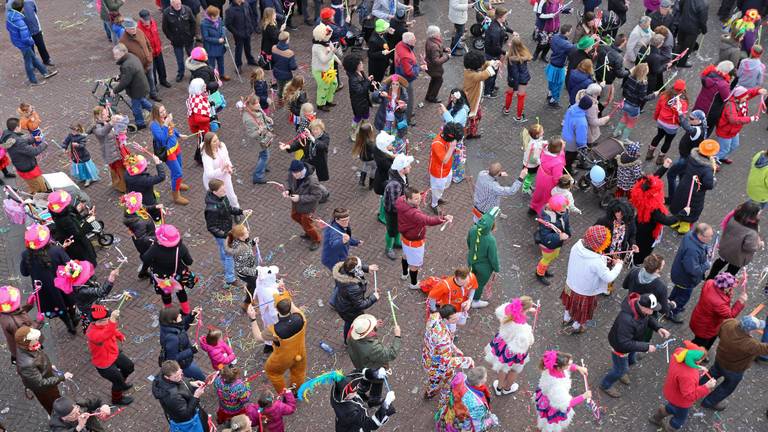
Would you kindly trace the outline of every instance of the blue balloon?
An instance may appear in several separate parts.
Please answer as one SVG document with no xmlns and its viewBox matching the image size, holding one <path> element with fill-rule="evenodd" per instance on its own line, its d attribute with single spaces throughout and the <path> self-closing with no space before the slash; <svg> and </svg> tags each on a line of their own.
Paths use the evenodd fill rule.
<svg viewBox="0 0 768 432">
<path fill-rule="evenodd" d="M 596 183 L 600 183 L 604 181 L 606 174 L 604 170 L 601 166 L 597 165 L 595 165 L 591 168 L 590 173 L 590 178 L 592 182 Z"/>
</svg>

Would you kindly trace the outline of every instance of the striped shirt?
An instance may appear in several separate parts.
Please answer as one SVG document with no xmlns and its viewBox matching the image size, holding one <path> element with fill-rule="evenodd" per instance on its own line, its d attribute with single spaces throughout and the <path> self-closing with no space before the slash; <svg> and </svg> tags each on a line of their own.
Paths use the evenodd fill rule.
<svg viewBox="0 0 768 432">
<path fill-rule="evenodd" d="M 506 187 L 500 185 L 495 178 L 491 176 L 487 170 L 484 170 L 479 173 L 475 187 L 474 194 L 474 205 L 476 209 L 483 213 L 485 213 L 494 207 L 498 207 L 500 203 L 500 197 L 505 195 L 510 196 L 515 194 L 521 188 L 521 182 L 517 181 L 510 186 Z"/>
</svg>

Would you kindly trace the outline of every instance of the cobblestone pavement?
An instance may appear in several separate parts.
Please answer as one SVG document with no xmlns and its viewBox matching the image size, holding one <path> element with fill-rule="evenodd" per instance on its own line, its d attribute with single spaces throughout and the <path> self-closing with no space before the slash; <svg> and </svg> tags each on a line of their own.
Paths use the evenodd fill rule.
<svg viewBox="0 0 768 432">
<path fill-rule="evenodd" d="M 563 283 L 569 245 L 553 267 L 556 283 L 544 289 L 532 277 L 538 253 L 530 238 L 534 225 L 526 216 L 526 197 L 515 196 L 503 202 L 503 210 L 510 218 L 497 223 L 503 270 L 489 295 L 492 307 L 473 312 L 467 325 L 460 330 L 457 344 L 482 365 L 482 349 L 498 328 L 491 309 L 512 296 L 527 294 L 542 301 L 543 311 L 538 324 L 531 362 L 520 378 L 520 392 L 492 403 L 505 431 L 535 431 L 531 395 L 540 374 L 535 365 L 545 349 L 555 348 L 571 352 L 590 367 L 590 382 L 593 389 L 611 362 L 606 336 L 624 292 L 601 300 L 593 328 L 583 336 L 571 337 L 560 333 L 561 308 L 558 298 Z M 337 94 L 338 107 L 320 116 L 330 128 L 331 200 L 320 207 L 316 215 L 327 219 L 336 205 L 351 208 L 354 233 L 366 243 L 353 251 L 366 261 L 381 265 L 379 284 L 395 296 L 404 335 L 403 345 L 390 382 L 397 395 L 397 412 L 383 430 L 431 431 L 436 403 L 420 399 L 424 377 L 420 362 L 424 309 L 424 295 L 409 291 L 398 277 L 399 265 L 383 256 L 383 227 L 375 219 L 379 197 L 357 186 L 355 169 L 360 163 L 351 156 L 346 131 L 351 117 L 346 89 Z M 37 106 L 49 137 L 60 142 L 66 135 L 66 126 L 73 121 L 88 122 L 95 102 L 90 93 L 95 79 L 110 77 L 117 71 L 94 8 L 84 0 L 40 0 L 39 7 L 49 49 L 61 73 L 42 87 L 27 88 L 20 57 L 5 35 L 0 40 L 0 106 L 3 119 L 12 115 L 21 100 Z M 276 265 L 308 315 L 309 377 L 336 368 L 349 369 L 350 364 L 340 339 L 341 320 L 325 304 L 331 289 L 330 273 L 319 263 L 319 252 L 308 252 L 297 225 L 289 219 L 289 206 L 271 186 L 251 186 L 249 172 L 256 163 L 257 151 L 246 145 L 238 113 L 232 107 L 223 112 L 221 138 L 227 143 L 236 166 L 235 187 L 244 208 L 254 208 L 251 229 L 259 237 L 266 262 Z M 86 191 L 98 204 L 98 213 L 132 262 L 122 273 L 114 292 L 130 288 L 139 294 L 123 308 L 121 327 L 128 338 L 122 348 L 136 363 L 134 402 L 126 411 L 109 422 L 109 430 L 167 431 L 162 411 L 150 393 L 149 376 L 155 373 L 158 350 L 157 316 L 161 302 L 146 283 L 137 280 L 132 269 L 139 261 L 121 224 L 116 202 L 118 197 L 103 180 Z M 191 147 L 184 148 L 186 181 L 191 185 L 192 204 L 184 208 L 171 204 L 168 183 L 160 186 L 161 201 L 171 208 L 170 221 L 180 226 L 195 259 L 194 270 L 202 274 L 202 283 L 191 292 L 191 303 L 203 306 L 206 323 L 226 329 L 246 374 L 261 370 L 265 358 L 247 333 L 247 319 L 238 311 L 242 293 L 224 290 L 216 248 L 203 224 L 201 170 L 193 164 Z M 595 422 L 586 408 L 578 407 L 571 431 L 651 431 L 646 419 L 661 401 L 661 389 L 667 366 L 664 353 L 650 354 L 631 370 L 632 388 L 620 388 L 625 397 L 612 401 L 596 393 L 603 408 L 601 425 Z M 730 408 L 719 415 L 694 407 L 688 431 L 767 431 L 763 391 L 766 366 L 754 365 L 730 400 Z M 471 189 L 468 180 L 447 191 L 447 212 L 457 216 L 455 223 L 443 233 L 432 229 L 423 276 L 446 274 L 466 261 L 465 235 L 470 225 Z M 519 125 L 501 114 L 501 99 L 484 101 L 483 138 L 469 143 L 467 172 L 475 174 L 492 160 L 500 160 L 511 174 L 520 164 Z M 108 385 L 90 365 L 83 336 L 70 337 L 57 320 L 45 328 L 50 337 L 45 347 L 60 370 L 73 371 L 76 380 L 63 386 L 65 394 L 109 397 Z M 716 190 L 710 193 L 702 220 L 714 223 L 745 198 L 744 187 L 749 157 L 765 143 L 763 126 L 747 126 L 734 165 L 725 168 Z M 25 399 L 19 379 L 8 366 L 0 375 L 0 420 L 13 432 L 45 431 L 46 415 L 36 402 Z M 298 413 L 287 420 L 288 431 L 332 431 L 334 423 L 325 387 L 299 406 Z M 420 161 L 411 177 L 417 186 L 426 187 L 429 134 L 438 127 L 437 107 L 429 105 L 415 110 L 418 126 L 411 129 L 412 150 Z M 562 112 L 545 109 L 544 63 L 532 63 L 527 115 L 530 120 L 540 119 L 548 135 L 558 134 Z M 1 282 L 19 284 L 29 293 L 29 281 L 18 279 L 18 256 L 22 245 L 20 230 L 3 219 L 0 231 L 5 254 L 0 254 Z M 448 1 L 428 0 L 423 3 L 426 14 L 415 23 L 421 53 L 426 25 L 433 22 L 453 31 L 446 15 Z M 574 232 L 578 235 L 601 214 L 594 196 L 576 192 L 576 201 L 585 214 L 572 217 Z M 528 1 L 514 0 L 510 22 L 531 47 L 532 18 Z M 160 91 L 165 106 L 183 123 L 186 82 Z M 308 75 L 310 28 L 302 26 L 292 38 L 313 97 L 314 85 Z M 68 160 L 52 146 L 42 158 L 46 171 L 68 171 Z M 290 156 L 273 152 L 269 180 L 284 182 Z M 443 98 L 450 87 L 461 83 L 461 59 L 447 63 Z M 113 247 L 99 252 L 98 278 L 105 278 L 108 268 L 117 263 Z M 233 80 L 223 88 L 230 103 L 250 92 L 248 84 Z M 383 339 L 391 340 L 390 317 L 387 302 L 378 302 L 370 311 L 385 321 Z M 715 57 L 718 25 L 710 19 L 710 31 L 703 44 L 703 55 Z M 699 85 L 696 76 L 705 63 L 692 57 L 695 68 L 681 71 L 695 96 Z M 648 112 L 634 135 L 646 144 L 654 132 Z M 670 262 L 679 239 L 668 233 L 658 249 Z M 275 114 L 277 134 L 284 140 L 291 136 L 284 109 Z M 135 16 L 143 6 L 156 12 L 150 0 L 135 0 L 124 6 L 124 12 Z M 171 48 L 166 44 L 163 52 L 170 77 L 176 68 Z M 754 276 L 768 263 L 761 252 L 749 269 Z M 678 339 L 692 337 L 687 325 L 669 327 Z M 761 289 L 750 287 L 749 311 L 762 299 Z M 203 404 L 212 414 L 215 410 L 215 396 L 207 392 Z M 634 2 L 629 22 L 634 22 L 642 11 L 641 2 Z M 421 78 L 416 85 L 417 100 L 422 100 L 427 81 Z M 324 340 L 336 351 L 329 355 L 317 347 Z M 90 149 L 100 167 L 100 153 L 93 138 Z M 9 365 L 7 350 L 0 350 L 0 364 Z M 150 137 L 145 131 L 134 138 L 146 145 Z M 262 377 L 254 383 L 257 390 L 269 388 Z M 209 369 L 207 358 L 199 353 L 197 363 Z M 582 392 L 583 383 L 575 379 L 572 392 Z M 497 83 L 505 89 L 505 72 Z M 225 58 L 231 75 L 233 65 Z"/>
</svg>

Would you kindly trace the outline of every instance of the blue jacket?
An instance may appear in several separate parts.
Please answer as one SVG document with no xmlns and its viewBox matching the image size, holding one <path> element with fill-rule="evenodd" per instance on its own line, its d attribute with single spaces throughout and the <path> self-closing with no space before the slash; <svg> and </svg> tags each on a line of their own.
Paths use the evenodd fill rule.
<svg viewBox="0 0 768 432">
<path fill-rule="evenodd" d="M 182 369 L 189 367 L 194 362 L 194 352 L 187 332 L 196 315 L 191 314 L 183 317 L 182 322 L 177 324 L 165 325 L 160 325 L 160 344 L 164 352 L 163 360 L 173 360 L 177 361 Z"/>
<path fill-rule="evenodd" d="M 671 270 L 671 281 L 675 284 L 687 288 L 693 288 L 703 280 L 705 273 L 711 265 L 708 259 L 709 245 L 700 241 L 692 229 L 683 238 L 676 254 Z"/>
<path fill-rule="evenodd" d="M 566 87 L 567 87 L 569 95 L 569 101 L 572 106 L 576 102 L 576 96 L 579 90 L 586 89 L 590 84 L 594 82 L 593 78 L 589 75 L 577 69 L 570 72 L 570 76 L 568 78 Z"/>
<path fill-rule="evenodd" d="M 26 23 L 23 14 L 19 12 L 9 8 L 6 14 L 6 28 L 9 34 L 11 42 L 14 46 L 21 50 L 27 49 L 33 47 L 34 43 L 29 28 Z"/>
<path fill-rule="evenodd" d="M 566 65 L 568 54 L 574 45 L 568 40 L 568 38 L 561 34 L 556 34 L 550 41 L 550 48 L 551 52 L 550 57 L 550 64 L 554 67 L 561 68 Z"/>
<path fill-rule="evenodd" d="M 225 38 L 225 26 L 222 20 L 218 19 L 218 27 L 206 16 L 202 18 L 200 26 L 204 47 L 209 57 L 219 57 L 224 56 L 226 49 L 224 44 L 219 42 L 219 38 Z"/>
<path fill-rule="evenodd" d="M 586 111 L 574 104 L 569 107 L 564 117 L 561 137 L 566 141 L 566 151 L 576 151 L 580 148 L 586 147 L 588 140 L 588 124 L 586 116 Z"/>
<path fill-rule="evenodd" d="M 31 35 L 37 34 L 41 32 L 40 22 L 37 16 L 37 6 L 35 0 L 24 0 L 23 7 L 23 11 L 24 19 Z M 10 10 L 10 3 L 6 7 Z"/>
<path fill-rule="evenodd" d="M 286 42 L 280 41 L 272 48 L 272 71 L 275 79 L 279 81 L 290 81 L 293 77 L 292 71 L 297 69 L 297 64 L 295 58 L 295 53 L 291 50 Z M 285 54 L 291 53 L 290 57 Z"/>
<path fill-rule="evenodd" d="M 323 233 L 323 238 L 321 256 L 321 263 L 330 270 L 333 270 L 334 265 L 344 260 L 349 256 L 349 246 L 358 246 L 360 242 L 351 236 L 351 230 L 348 226 L 345 230 L 334 220 L 331 224 L 331 228 L 326 227 Z M 347 233 L 351 239 L 345 244 L 342 240 L 342 235 L 335 231 L 336 230 Z"/>
<path fill-rule="evenodd" d="M 560 234 L 543 224 L 539 224 L 538 231 L 536 238 L 537 243 L 551 250 L 559 248 L 563 245 L 563 240 L 560 239 Z M 571 235 L 571 231 L 569 221 L 569 212 L 566 210 L 562 215 L 546 208 L 541 211 L 540 218 L 548 222 L 549 222 L 566 234 Z"/>
</svg>

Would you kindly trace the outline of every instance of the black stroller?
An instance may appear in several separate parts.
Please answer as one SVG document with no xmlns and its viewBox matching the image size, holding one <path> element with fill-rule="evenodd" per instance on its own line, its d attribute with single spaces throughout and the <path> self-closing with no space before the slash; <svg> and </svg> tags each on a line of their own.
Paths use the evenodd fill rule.
<svg viewBox="0 0 768 432">
<path fill-rule="evenodd" d="M 120 112 L 119 107 L 122 102 L 127 108 L 126 112 L 130 112 L 131 108 L 130 104 L 121 93 L 115 93 L 113 90 L 113 83 L 117 80 L 113 77 L 105 80 L 96 80 L 91 93 L 97 100 L 98 105 L 102 106 L 108 109 L 111 115 L 113 115 Z M 136 132 L 136 126 L 133 124 L 129 124 L 128 129 L 131 132 Z"/>
<path fill-rule="evenodd" d="M 600 200 L 600 206 L 605 208 L 613 198 L 614 191 L 617 183 L 617 164 L 616 157 L 624 152 L 624 144 L 619 140 L 612 137 L 608 137 L 597 143 L 592 147 L 579 154 L 579 165 L 587 170 L 583 175 L 579 177 L 576 183 L 580 191 L 586 191 L 590 190 L 598 196 Z M 597 165 L 602 168 L 605 174 L 604 180 L 597 182 L 592 180 L 590 174 L 592 168 Z"/>
</svg>

